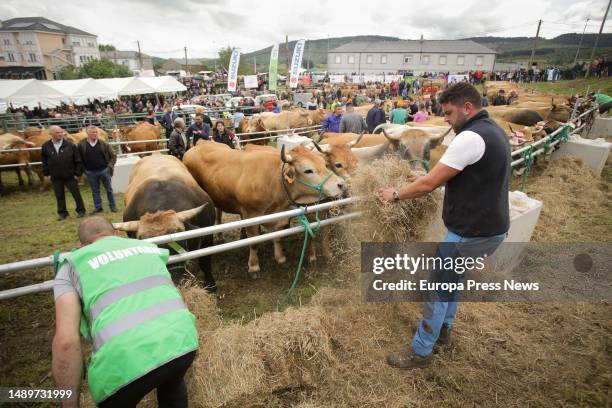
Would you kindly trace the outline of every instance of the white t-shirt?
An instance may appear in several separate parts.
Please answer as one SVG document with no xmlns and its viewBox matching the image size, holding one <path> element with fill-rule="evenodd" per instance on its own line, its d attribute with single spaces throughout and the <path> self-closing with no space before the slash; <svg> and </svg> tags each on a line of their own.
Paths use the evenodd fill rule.
<svg viewBox="0 0 612 408">
<path fill-rule="evenodd" d="M 439 161 L 443 164 L 457 170 L 461 171 L 467 166 L 475 163 L 481 159 L 485 151 L 485 143 L 482 137 L 477 133 L 468 130 L 458 133 L 450 143 L 446 151 L 440 159 Z"/>
</svg>

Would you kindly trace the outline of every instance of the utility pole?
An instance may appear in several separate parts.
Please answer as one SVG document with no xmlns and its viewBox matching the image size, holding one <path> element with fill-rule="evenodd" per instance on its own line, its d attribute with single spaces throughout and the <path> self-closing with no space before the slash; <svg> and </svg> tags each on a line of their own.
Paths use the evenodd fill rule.
<svg viewBox="0 0 612 408">
<path fill-rule="evenodd" d="M 184 49 L 185 63 L 185 69 L 188 73 L 189 72 L 188 67 L 187 49 L 187 48 L 185 45 Z"/>
<path fill-rule="evenodd" d="M 257 62 L 256 55 L 254 55 L 254 73 L 256 76 L 257 72 Z"/>
<path fill-rule="evenodd" d="M 583 31 L 582 35 L 581 35 L 577 51 L 572 66 L 575 66 L 577 62 L 577 58 L 578 58 L 581 47 L 587 26 L 590 19 L 588 18 L 587 18 Z"/>
<path fill-rule="evenodd" d="M 539 36 L 540 29 L 542 21 L 541 18 L 538 22 L 537 33 L 536 31 L 536 36 L 534 39 L 533 47 L 528 66 L 528 69 L 531 68 L 533 61 L 537 44 L 537 40 Z"/>
<path fill-rule="evenodd" d="M 587 62 L 588 66 L 587 65 L 587 70 L 585 74 L 585 78 L 588 78 L 590 74 L 591 62 L 593 61 L 594 57 L 598 44 L 599 39 L 601 35 L 610 7 L 612 0 L 609 0 L 599 31 L 594 44 L 590 58 Z"/>
<path fill-rule="evenodd" d="M 142 57 L 140 46 L 139 40 L 137 40 L 138 51 L 139 65 L 140 63 L 139 68 L 141 70 L 143 70 L 143 66 Z"/>
<path fill-rule="evenodd" d="M 285 43 L 286 51 L 287 71 L 289 75 L 289 73 L 291 68 L 290 61 L 289 50 L 288 39 L 288 35 L 286 35 L 286 39 Z"/>
</svg>

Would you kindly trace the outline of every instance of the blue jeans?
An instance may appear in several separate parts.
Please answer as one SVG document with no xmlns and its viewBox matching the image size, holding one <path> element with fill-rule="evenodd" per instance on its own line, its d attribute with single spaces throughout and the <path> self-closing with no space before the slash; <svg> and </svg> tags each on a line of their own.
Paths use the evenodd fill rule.
<svg viewBox="0 0 612 408">
<path fill-rule="evenodd" d="M 89 184 L 92 190 L 94 205 L 96 210 L 102 210 L 102 200 L 100 194 L 100 182 L 101 180 L 107 193 L 108 202 L 111 209 L 116 209 L 116 205 L 114 197 L 112 188 L 110 171 L 107 167 L 106 169 L 99 171 L 85 171 L 86 176 Z"/>
<path fill-rule="evenodd" d="M 412 340 L 412 349 L 417 355 L 426 356 L 431 353 L 440 333 L 443 324 L 451 327 L 456 314 L 461 291 L 452 292 L 434 292 L 430 294 L 424 304 L 423 317 Z M 442 243 L 438 245 L 436 256 L 444 258 L 464 256 L 477 258 L 485 253 L 491 255 L 506 237 L 506 233 L 495 236 L 483 238 L 468 238 L 462 237 L 449 230 Z M 436 281 L 457 282 L 463 281 L 463 275 L 450 270 L 439 275 Z"/>
</svg>

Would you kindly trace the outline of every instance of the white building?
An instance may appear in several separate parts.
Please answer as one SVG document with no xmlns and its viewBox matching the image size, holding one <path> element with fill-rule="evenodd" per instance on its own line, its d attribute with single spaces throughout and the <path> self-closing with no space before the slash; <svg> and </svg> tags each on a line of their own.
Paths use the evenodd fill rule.
<svg viewBox="0 0 612 408">
<path fill-rule="evenodd" d="M 137 76 L 150 77 L 155 76 L 153 68 L 152 58 L 148 55 L 136 52 L 137 51 L 124 51 L 114 50 L 112 51 L 102 51 L 100 54 L 102 58 L 105 58 L 110 60 L 117 64 L 125 65 Z"/>
<path fill-rule="evenodd" d="M 73 27 L 64 25 L 42 17 L 26 17 L 7 20 L 0 22 L 0 78 L 5 79 L 35 78 L 42 79 L 54 79 L 63 67 L 72 66 L 78 67 L 89 61 L 100 58 L 96 36 Z"/>
<path fill-rule="evenodd" d="M 415 75 L 427 72 L 447 72 L 453 74 L 477 70 L 492 71 L 494 67 L 496 52 L 471 40 L 399 40 L 397 41 L 373 42 L 352 42 L 330 50 L 327 57 L 327 68 L 330 73 L 352 74 L 371 74 L 394 73 L 400 71 L 412 71 Z"/>
</svg>

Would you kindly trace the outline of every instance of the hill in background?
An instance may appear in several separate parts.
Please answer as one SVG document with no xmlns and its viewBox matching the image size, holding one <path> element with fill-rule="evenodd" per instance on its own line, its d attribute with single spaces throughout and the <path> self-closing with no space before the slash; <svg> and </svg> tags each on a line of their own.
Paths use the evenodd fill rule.
<svg viewBox="0 0 612 408">
<path fill-rule="evenodd" d="M 582 34 L 566 33 L 551 39 L 538 38 L 536 53 L 534 60 L 541 64 L 567 65 L 572 63 Z M 313 40 L 307 40 L 302 67 L 313 69 L 326 69 L 327 51 L 354 41 L 382 42 L 397 41 L 401 38 L 393 37 L 365 35 Z M 532 51 L 534 37 L 474 37 L 465 39 L 472 40 L 493 50 L 498 53 L 496 60 L 500 62 L 516 62 L 527 63 Z M 241 54 L 241 71 L 253 72 L 256 64 L 258 72 L 267 72 L 270 54 L 272 46 L 252 52 Z M 287 71 L 287 64 L 291 57 L 296 41 L 291 41 L 287 44 L 279 43 L 279 72 Z M 612 57 L 612 33 L 602 33 L 599 42 L 596 57 Z M 585 34 L 578 60 L 586 60 L 590 57 L 591 49 L 595 41 L 596 34 Z M 214 59 L 202 59 L 208 69 L 212 69 L 214 65 Z M 153 57 L 153 63 L 163 63 L 164 59 Z"/>
</svg>

